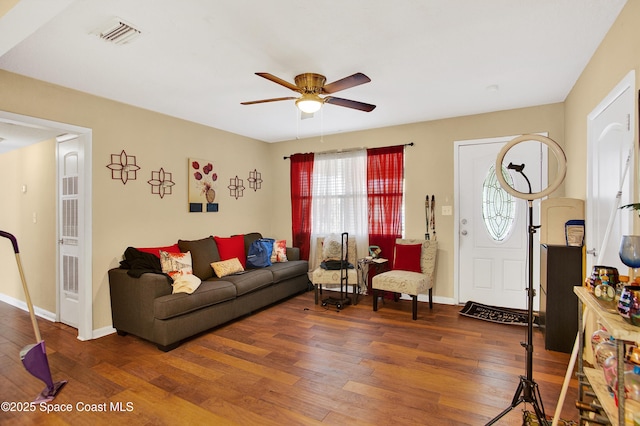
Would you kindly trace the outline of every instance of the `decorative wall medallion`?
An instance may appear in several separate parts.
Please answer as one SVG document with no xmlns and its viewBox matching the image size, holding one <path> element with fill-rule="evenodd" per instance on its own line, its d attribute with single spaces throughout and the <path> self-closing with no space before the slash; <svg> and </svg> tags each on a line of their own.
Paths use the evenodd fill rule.
<svg viewBox="0 0 640 426">
<path fill-rule="evenodd" d="M 214 184 L 218 178 L 217 173 L 213 172 L 213 167 L 212 162 L 206 160 L 196 159 L 189 159 L 188 169 L 189 169 L 188 189 L 189 193 L 189 212 L 218 212 L 218 203 L 214 202 L 216 195 Z"/>
<path fill-rule="evenodd" d="M 137 170 L 141 169 L 136 163 L 136 157 L 131 155 L 127 155 L 123 149 L 120 154 L 111 154 L 111 163 L 105 166 L 111 170 L 112 179 L 117 180 L 121 180 L 123 184 L 126 184 L 128 180 L 136 180 L 137 176 Z"/>
<path fill-rule="evenodd" d="M 230 183 L 228 187 L 230 191 L 230 196 L 234 197 L 237 201 L 238 198 L 243 196 L 243 192 L 245 188 L 243 184 L 243 180 L 238 178 L 238 176 L 235 177 L 230 179 Z"/>
<path fill-rule="evenodd" d="M 254 171 L 250 171 L 248 180 L 249 182 L 249 187 L 255 191 L 259 189 L 261 189 L 261 185 L 263 181 L 261 178 L 261 173 L 256 170 L 258 169 L 254 169 Z"/>
<path fill-rule="evenodd" d="M 166 172 L 161 167 L 159 171 L 152 171 L 152 179 L 147 182 L 151 185 L 151 194 L 158 194 L 162 198 L 167 194 L 172 194 L 172 188 L 175 184 L 172 180 L 172 173 Z"/>
</svg>

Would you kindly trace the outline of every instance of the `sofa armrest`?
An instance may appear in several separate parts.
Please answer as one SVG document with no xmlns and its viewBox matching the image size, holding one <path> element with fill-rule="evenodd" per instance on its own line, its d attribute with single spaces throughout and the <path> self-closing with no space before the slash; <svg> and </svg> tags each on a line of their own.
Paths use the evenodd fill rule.
<svg viewBox="0 0 640 426">
<path fill-rule="evenodd" d="M 296 247 L 286 247 L 286 255 L 288 260 L 300 260 L 300 249 Z"/>
<path fill-rule="evenodd" d="M 153 339 L 154 305 L 154 300 L 158 297 L 171 294 L 173 289 L 166 276 L 160 274 L 146 273 L 139 278 L 129 276 L 126 269 L 115 268 L 108 271 L 113 325 L 119 334 L 130 333 L 149 340 Z"/>
</svg>

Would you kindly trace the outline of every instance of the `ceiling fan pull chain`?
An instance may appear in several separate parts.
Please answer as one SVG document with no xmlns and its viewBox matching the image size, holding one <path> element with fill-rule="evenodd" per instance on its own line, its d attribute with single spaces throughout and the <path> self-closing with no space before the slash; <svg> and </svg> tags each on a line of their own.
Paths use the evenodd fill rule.
<svg viewBox="0 0 640 426">
<path fill-rule="evenodd" d="M 320 111 L 321 130 L 320 135 L 320 142 L 323 143 L 324 143 L 323 135 L 324 131 L 323 133 L 324 127 L 323 129 L 324 118 L 324 114 L 322 108 Z"/>
</svg>

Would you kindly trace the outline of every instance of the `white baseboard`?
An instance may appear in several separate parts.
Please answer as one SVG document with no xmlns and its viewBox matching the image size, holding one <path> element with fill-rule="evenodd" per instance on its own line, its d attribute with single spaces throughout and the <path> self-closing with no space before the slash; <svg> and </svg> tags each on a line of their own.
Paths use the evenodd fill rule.
<svg viewBox="0 0 640 426">
<path fill-rule="evenodd" d="M 28 313 L 28 308 L 27 303 L 23 301 L 4 294 L 0 293 L 0 301 L 4 302 L 10 305 L 18 308 Z M 52 312 L 42 309 L 36 306 L 34 306 L 35 315 L 51 322 L 56 322 L 56 314 Z"/>
<path fill-rule="evenodd" d="M 92 335 L 92 339 L 96 339 L 102 337 L 115 333 L 116 333 L 116 329 L 115 328 L 111 326 L 107 326 L 99 329 L 93 330 Z"/>
<path fill-rule="evenodd" d="M 0 293 L 0 302 L 3 302 L 27 312 L 28 312 L 28 307 L 25 301 L 20 300 L 4 294 Z M 40 318 L 44 319 L 51 322 L 57 322 L 57 317 L 55 313 L 43 309 L 36 306 L 34 306 L 35 315 Z M 107 326 L 96 330 L 92 330 L 91 339 L 96 339 L 116 332 L 116 329 L 111 326 Z M 79 339 L 83 341 L 87 339 Z"/>
</svg>

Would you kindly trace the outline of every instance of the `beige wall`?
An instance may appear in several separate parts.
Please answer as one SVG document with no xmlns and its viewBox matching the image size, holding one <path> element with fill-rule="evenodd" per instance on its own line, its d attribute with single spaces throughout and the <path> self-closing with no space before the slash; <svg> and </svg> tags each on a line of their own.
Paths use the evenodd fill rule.
<svg viewBox="0 0 640 426">
<path fill-rule="evenodd" d="M 19 1 L 20 0 L 0 0 L 0 18 L 10 11 Z"/>
<path fill-rule="evenodd" d="M 567 98 L 565 102 L 565 115 L 566 125 L 565 134 L 569 173 L 565 183 L 567 196 L 584 199 L 586 195 L 586 174 L 587 154 L 586 150 L 587 132 L 587 116 L 601 101 L 623 78 L 631 69 L 636 71 L 636 91 L 640 86 L 640 27 L 639 23 L 640 11 L 640 0 L 629 0 L 609 32 L 593 56 Z M 636 141 L 638 132 L 638 116 L 633 119 L 636 124 Z M 637 165 L 636 167 L 636 184 L 637 188 Z"/>
<path fill-rule="evenodd" d="M 2 205 L 0 209 L 0 229 L 13 234 L 17 237 L 20 252 L 20 256 L 33 304 L 50 312 L 55 312 L 55 281 L 51 274 L 55 269 L 55 259 L 51 254 L 56 248 L 55 208 L 56 202 L 54 187 L 56 176 L 55 149 L 55 141 L 49 140 L 0 155 L 0 182 L 2 182 Z M 12 246 L 8 239 L 2 238 L 0 242 L 0 263 L 3 273 L 1 293 L 16 299 L 24 300 L 24 293 L 21 283 Z M 26 185 L 26 193 L 21 189 Z"/>
<path fill-rule="evenodd" d="M 356 147 L 374 147 L 414 142 L 415 146 L 407 148 L 406 236 L 411 238 L 424 235 L 423 195 L 435 194 L 439 206 L 453 203 L 453 141 L 543 131 L 565 148 L 569 163 L 565 186 L 556 195 L 584 198 L 586 191 L 586 116 L 631 68 L 640 74 L 640 28 L 635 21 L 640 14 L 640 0 L 630 0 L 602 45 L 595 54 L 564 104 L 557 104 L 342 134 L 280 143 L 271 145 L 239 136 L 0 71 L 0 110 L 68 123 L 93 129 L 93 263 L 94 329 L 111 325 L 106 271 L 115 265 L 127 245 L 164 245 L 180 238 L 199 238 L 210 234 L 223 235 L 258 230 L 267 235 L 291 240 L 288 163 L 281 158 L 294 153 Z M 188 157 L 210 158 L 220 176 L 218 188 L 220 213 L 187 214 L 186 179 Z M 442 216 L 438 208 L 436 228 L 441 249 L 435 295 L 444 298 L 453 296 L 453 216 Z M 137 180 L 125 184 L 111 180 L 107 166 L 111 154 L 123 150 L 136 157 L 141 168 Z M 11 215 L 11 223 L 16 225 L 18 239 L 35 246 L 35 233 L 51 241 L 55 240 L 55 228 L 49 218 L 39 226 L 50 224 L 50 229 L 34 229 L 29 211 Z M 14 190 L 24 178 L 21 169 L 29 166 L 25 158 L 13 160 L 20 153 L 0 155 L 0 170 L 11 170 L 12 176 L 2 175 L 3 181 L 13 183 L 3 187 L 3 199 L 17 200 Z M 162 199 L 150 193 L 150 172 L 161 167 L 173 173 L 174 193 Z M 25 246 L 24 260 L 32 274 L 33 263 L 52 265 L 55 248 L 47 243 L 31 255 Z M 226 187 L 229 178 L 237 175 L 245 179 L 245 195 L 237 201 L 229 197 Z M 34 283 L 36 296 L 46 308 L 55 280 Z M 263 189 L 257 192 L 248 189 L 247 176 L 255 168 L 262 172 Z M 6 270 L 12 262 L 3 247 L 0 267 Z M 38 155 L 50 156 L 53 164 L 53 149 L 39 147 Z M 46 196 L 41 205 L 28 205 L 25 209 L 47 209 Z M 12 295 L 18 293 L 14 282 L 5 285 Z"/>
</svg>

